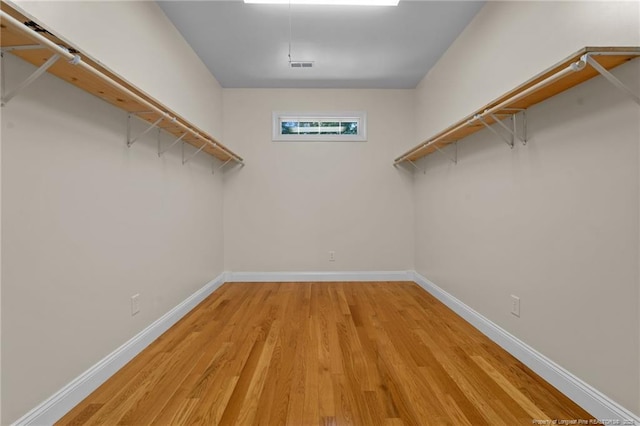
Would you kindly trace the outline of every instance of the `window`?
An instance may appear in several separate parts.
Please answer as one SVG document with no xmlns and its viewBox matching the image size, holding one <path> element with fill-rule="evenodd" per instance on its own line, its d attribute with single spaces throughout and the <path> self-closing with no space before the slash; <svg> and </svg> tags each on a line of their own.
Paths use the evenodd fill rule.
<svg viewBox="0 0 640 426">
<path fill-rule="evenodd" d="M 273 112 L 273 141 L 366 141 L 366 112 L 325 112 L 321 113 L 281 112 Z"/>
</svg>

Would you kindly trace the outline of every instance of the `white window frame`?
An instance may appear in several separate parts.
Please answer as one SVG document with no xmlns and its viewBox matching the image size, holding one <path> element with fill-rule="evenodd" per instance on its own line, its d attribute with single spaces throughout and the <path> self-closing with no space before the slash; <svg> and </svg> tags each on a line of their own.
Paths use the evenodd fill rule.
<svg viewBox="0 0 640 426">
<path fill-rule="evenodd" d="M 367 140 L 367 119 L 365 111 L 328 111 L 316 112 L 284 111 L 274 111 L 272 117 L 272 140 L 277 142 L 288 141 L 307 141 L 330 142 L 334 141 L 347 142 L 351 141 L 360 142 Z M 359 121 L 358 128 L 358 134 L 352 135 L 343 135 L 339 134 L 335 135 L 305 134 L 281 134 L 281 122 L 283 118 L 294 120 L 302 119 L 307 120 L 314 119 L 318 120 L 335 119 L 338 121 L 345 119 L 356 119 Z"/>
</svg>

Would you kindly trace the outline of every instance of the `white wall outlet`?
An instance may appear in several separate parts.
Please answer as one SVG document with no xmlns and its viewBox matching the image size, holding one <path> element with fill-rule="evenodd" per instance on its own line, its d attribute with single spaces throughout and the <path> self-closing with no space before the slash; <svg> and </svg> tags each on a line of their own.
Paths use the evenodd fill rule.
<svg viewBox="0 0 640 426">
<path fill-rule="evenodd" d="M 136 294 L 131 297 L 131 315 L 133 316 L 140 312 L 139 298 L 140 294 Z"/>
<path fill-rule="evenodd" d="M 335 261 L 335 251 L 329 251 L 329 261 L 331 262 Z"/>
<path fill-rule="evenodd" d="M 511 295 L 511 314 L 517 317 L 520 317 L 520 298 L 514 295 Z"/>
</svg>

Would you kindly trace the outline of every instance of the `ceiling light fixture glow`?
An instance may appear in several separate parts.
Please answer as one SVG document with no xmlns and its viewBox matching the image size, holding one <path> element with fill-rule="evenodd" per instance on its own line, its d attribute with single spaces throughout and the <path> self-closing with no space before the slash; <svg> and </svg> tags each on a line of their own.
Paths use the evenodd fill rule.
<svg viewBox="0 0 640 426">
<path fill-rule="evenodd" d="M 400 0 L 244 0 L 244 3 L 251 4 L 281 4 L 304 5 L 318 5 L 341 6 L 397 6 Z"/>
</svg>

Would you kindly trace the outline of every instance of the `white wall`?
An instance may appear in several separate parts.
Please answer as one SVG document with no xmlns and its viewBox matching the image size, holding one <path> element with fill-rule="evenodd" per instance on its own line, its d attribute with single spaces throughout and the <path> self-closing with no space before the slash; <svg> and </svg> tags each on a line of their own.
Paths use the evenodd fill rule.
<svg viewBox="0 0 640 426">
<path fill-rule="evenodd" d="M 512 150 L 486 130 L 459 142 L 459 162 L 455 166 L 439 156 L 429 156 L 426 162 L 427 175 L 418 175 L 415 186 L 416 226 L 416 267 L 418 272 L 629 409 L 640 414 L 639 173 L 640 109 L 603 79 L 599 77 L 528 110 L 529 144 Z M 582 47 L 616 45 L 640 45 L 640 3 L 552 2 L 493 2 L 486 5 L 416 89 L 417 140 L 423 140 Z M 615 69 L 615 74 L 640 92 L 640 60 Z M 509 314 L 511 293 L 521 297 L 521 318 Z"/>
<path fill-rule="evenodd" d="M 154 133 L 126 148 L 126 113 L 48 74 L 47 73 L 2 109 L 2 270 L 2 425 L 16 420 L 223 271 L 222 174 L 211 175 L 212 158 L 202 154 L 183 167 L 178 146 L 159 160 Z M 134 38 L 154 26 L 144 19 L 161 19 L 152 13 L 156 4 L 122 2 L 112 7 L 152 10 L 148 16 L 143 12 L 123 17 L 108 29 L 100 13 L 82 24 L 101 36 L 128 31 L 129 42 L 117 41 L 118 51 L 151 42 Z M 188 86 L 182 101 L 213 105 L 207 111 L 185 107 L 185 115 L 204 128 L 221 133 L 215 117 L 221 108 L 216 87 L 192 80 L 192 73 L 176 70 L 171 80 L 196 84 L 201 97 L 188 96 Z M 170 106 L 181 113 L 178 93 L 173 99 L 152 81 L 161 74 L 156 66 L 165 61 L 164 71 L 171 69 L 175 57 L 165 57 L 152 64 L 139 59 L 121 71 L 124 77 L 137 84 L 134 70 L 145 74 L 147 91 L 158 99 L 177 100 Z M 11 87 L 33 71 L 32 66 L 8 54 L 6 71 L 7 87 Z M 63 34 L 77 22 L 61 14 L 55 24 Z M 130 296 L 140 292 L 141 312 L 132 318 L 130 311 Z M 97 2 L 95 12 L 105 13 L 109 6 Z M 89 11 L 91 3 L 76 3 L 74 7 Z M 136 130 L 144 129 L 143 124 L 135 122 Z M 84 39 L 77 42 L 84 49 Z M 75 32 L 69 38 L 82 36 Z M 214 118 L 207 122 L 209 112 Z"/>
<path fill-rule="evenodd" d="M 413 138 L 412 90 L 334 90 L 224 89 L 224 142 L 242 153 L 248 165 L 238 173 L 230 173 L 225 178 L 224 192 L 225 248 L 225 269 L 235 271 L 341 271 L 404 270 L 413 268 L 413 213 L 411 177 L 393 168 L 391 160 L 396 153 L 406 149 Z M 316 111 L 365 110 L 368 115 L 368 142 L 271 142 L 272 112 L 274 111 Z M 336 251 L 336 262 L 328 262 L 329 250 Z"/>
<path fill-rule="evenodd" d="M 152 1 L 20 1 L 13 2 L 21 9 L 34 17 L 58 36 L 70 42 L 92 58 L 210 134 L 221 141 L 222 133 L 222 91 L 220 85 L 156 3 Z"/>
</svg>

